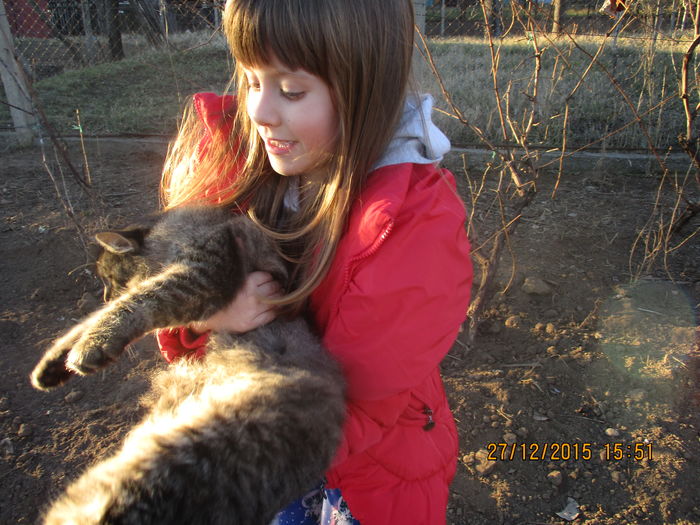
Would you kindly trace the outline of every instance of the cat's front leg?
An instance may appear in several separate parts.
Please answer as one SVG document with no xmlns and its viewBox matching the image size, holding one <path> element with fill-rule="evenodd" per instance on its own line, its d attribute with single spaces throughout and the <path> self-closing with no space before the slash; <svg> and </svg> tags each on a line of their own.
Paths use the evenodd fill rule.
<svg viewBox="0 0 700 525">
<path fill-rule="evenodd" d="M 81 375 L 93 373 L 105 367 L 119 358 L 129 344 L 144 335 L 152 329 L 152 323 L 148 320 L 148 315 L 139 308 L 135 307 L 131 298 L 123 297 L 118 300 L 108 304 L 99 317 L 88 330 L 84 331 L 75 342 L 66 357 L 66 366 L 72 371 Z"/>
<path fill-rule="evenodd" d="M 121 355 L 128 344 L 156 329 L 185 325 L 206 319 L 222 308 L 231 300 L 234 288 L 215 294 L 193 294 L 192 271 L 172 264 L 169 269 L 151 278 L 141 282 L 134 291 L 123 295 L 108 304 L 103 310 L 97 322 L 81 336 L 67 356 L 67 364 L 69 368 L 80 374 L 92 373 L 106 366 L 117 359 Z"/>
</svg>

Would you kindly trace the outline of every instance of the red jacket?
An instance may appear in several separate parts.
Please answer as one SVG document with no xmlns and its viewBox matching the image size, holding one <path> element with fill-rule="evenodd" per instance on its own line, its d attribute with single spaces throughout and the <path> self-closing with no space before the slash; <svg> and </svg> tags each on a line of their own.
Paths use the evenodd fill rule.
<svg viewBox="0 0 700 525">
<path fill-rule="evenodd" d="M 339 487 L 354 517 L 363 525 L 411 524 L 427 525 L 444 524 L 449 485 L 455 472 L 458 449 L 457 433 L 439 374 L 439 364 L 453 344 L 469 303 L 472 273 L 468 242 L 464 227 L 465 210 L 456 193 L 453 175 L 430 164 L 398 164 L 375 169 L 351 211 L 347 229 L 340 242 L 330 271 L 311 297 L 310 305 L 327 350 L 342 364 L 348 385 L 348 407 L 343 440 L 327 478 L 329 487 Z M 163 353 L 170 359 L 187 352 L 201 352 L 207 336 L 193 339 L 187 330 L 170 330 L 157 334 Z M 212 123 L 211 108 L 221 108 L 220 99 L 213 99 L 214 105 L 203 103 L 201 96 L 197 101 L 205 122 Z"/>
</svg>

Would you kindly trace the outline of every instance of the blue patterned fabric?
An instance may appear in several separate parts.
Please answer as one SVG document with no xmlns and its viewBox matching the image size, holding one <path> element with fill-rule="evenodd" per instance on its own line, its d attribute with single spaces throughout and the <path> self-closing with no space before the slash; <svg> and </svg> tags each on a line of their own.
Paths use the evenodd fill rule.
<svg viewBox="0 0 700 525">
<path fill-rule="evenodd" d="M 319 486 L 310 491 L 304 496 L 295 501 L 279 513 L 270 525 L 360 525 L 359 521 L 353 518 L 347 505 L 341 494 L 339 489 L 327 489 L 322 482 Z"/>
</svg>

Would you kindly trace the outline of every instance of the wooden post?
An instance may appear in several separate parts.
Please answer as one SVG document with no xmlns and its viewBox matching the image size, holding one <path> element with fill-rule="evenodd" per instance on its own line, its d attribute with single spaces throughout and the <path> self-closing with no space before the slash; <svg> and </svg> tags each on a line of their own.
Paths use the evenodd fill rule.
<svg viewBox="0 0 700 525">
<path fill-rule="evenodd" d="M 95 65 L 97 58 L 97 42 L 94 34 L 91 14 L 90 11 L 90 5 L 88 4 L 88 0 L 81 0 L 80 4 L 84 35 L 83 43 L 84 45 L 85 56 L 89 65 Z"/>
<path fill-rule="evenodd" d="M 27 87 L 24 72 L 20 70 L 21 66 L 17 63 L 12 36 L 3 0 L 0 0 L 0 74 L 9 106 L 12 120 L 18 142 L 23 145 L 31 144 L 34 134 L 33 129 L 37 122 Z"/>
<path fill-rule="evenodd" d="M 445 26 L 446 8 L 446 4 L 445 0 L 440 0 L 441 8 L 441 22 L 440 35 L 443 36 L 445 35 Z"/>
</svg>

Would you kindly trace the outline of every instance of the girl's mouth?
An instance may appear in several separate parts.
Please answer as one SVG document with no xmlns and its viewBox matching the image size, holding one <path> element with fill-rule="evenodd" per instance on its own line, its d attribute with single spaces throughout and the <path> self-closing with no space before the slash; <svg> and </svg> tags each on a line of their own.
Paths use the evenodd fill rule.
<svg viewBox="0 0 700 525">
<path fill-rule="evenodd" d="M 265 140 L 266 150 L 267 148 L 268 153 L 276 155 L 283 155 L 290 152 L 296 141 L 281 140 L 269 138 Z"/>
</svg>

